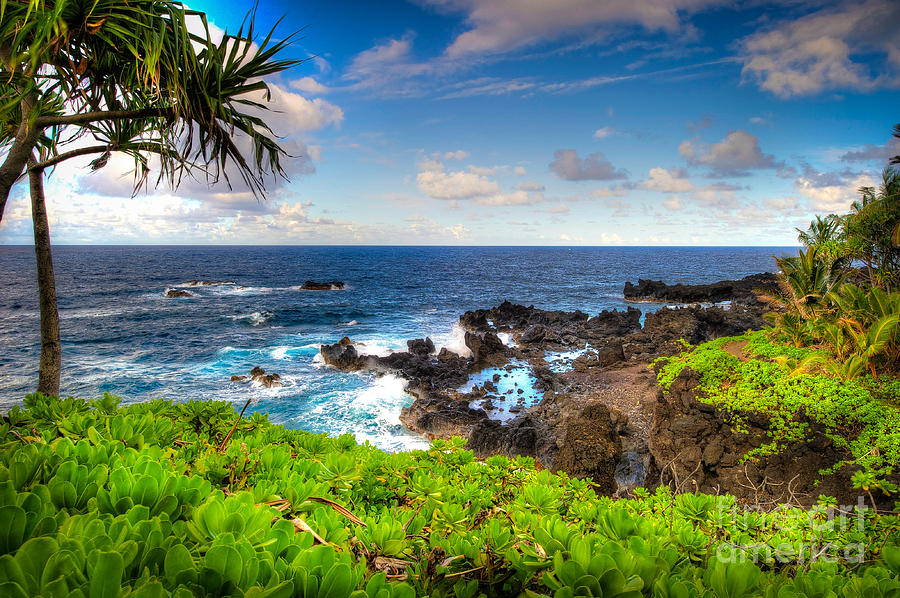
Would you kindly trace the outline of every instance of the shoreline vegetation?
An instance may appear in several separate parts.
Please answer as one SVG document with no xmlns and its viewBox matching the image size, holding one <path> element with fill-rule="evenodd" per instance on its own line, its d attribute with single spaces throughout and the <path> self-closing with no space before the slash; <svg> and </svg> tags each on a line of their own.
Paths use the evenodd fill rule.
<svg viewBox="0 0 900 598">
<path fill-rule="evenodd" d="M 230 403 L 156 401 L 121 407 L 113 396 L 89 402 L 32 395 L 2 423 L 0 589 L 4 596 L 190 596 L 194 595 L 366 597 L 473 596 L 890 596 L 899 590 L 900 550 L 896 543 L 897 519 L 893 513 L 876 512 L 862 503 L 842 507 L 823 497 L 810 510 L 786 505 L 774 510 L 750 509 L 732 496 L 674 492 L 665 486 L 620 500 L 597 495 L 589 481 L 549 472 L 527 457 L 475 459 L 462 440 L 435 441 L 428 450 L 388 454 L 345 435 L 335 438 L 271 425 L 263 414 L 241 418 Z"/>
</svg>

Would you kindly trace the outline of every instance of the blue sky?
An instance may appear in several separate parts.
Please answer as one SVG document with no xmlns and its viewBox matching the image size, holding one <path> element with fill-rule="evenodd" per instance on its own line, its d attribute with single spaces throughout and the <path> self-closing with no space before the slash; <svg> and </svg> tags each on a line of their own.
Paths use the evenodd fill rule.
<svg viewBox="0 0 900 598">
<path fill-rule="evenodd" d="M 264 28 L 284 16 L 279 32 L 304 31 L 288 53 L 306 62 L 273 80 L 272 125 L 296 159 L 289 164 L 290 182 L 272 185 L 266 201 L 258 202 L 244 189 L 210 188 L 196 181 L 131 198 L 128 160 L 113 160 L 107 168 L 90 175 L 81 163 L 58 168 L 47 185 L 52 234 L 56 243 L 612 245 L 784 245 L 796 243 L 795 225 L 804 227 L 815 213 L 844 212 L 861 185 L 874 184 L 890 156 L 900 152 L 889 131 L 900 118 L 900 3 L 893 0 L 855 2 L 753 1 L 739 3 L 710 0 L 444 0 L 292 3 L 261 0 L 256 23 Z M 0 225 L 0 243 L 30 242 L 29 204 L 20 189 Z M 222 2 L 190 2 L 219 28 L 236 31 L 245 10 Z"/>
</svg>

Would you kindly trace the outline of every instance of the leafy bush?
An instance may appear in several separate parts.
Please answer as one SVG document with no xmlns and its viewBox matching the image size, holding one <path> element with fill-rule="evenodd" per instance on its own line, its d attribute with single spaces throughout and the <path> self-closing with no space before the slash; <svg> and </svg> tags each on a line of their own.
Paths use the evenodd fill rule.
<svg viewBox="0 0 900 598">
<path fill-rule="evenodd" d="M 333 438 L 273 426 L 262 414 L 241 419 L 226 402 L 155 402 L 120 407 L 113 396 L 92 402 L 33 396 L 0 426 L 0 596 L 193 596 L 410 598 L 414 596 L 700 596 L 896 596 L 900 590 L 900 554 L 896 516 L 847 511 L 829 519 L 824 502 L 811 512 L 790 508 L 768 513 L 741 513 L 733 497 L 637 491 L 635 499 L 619 500 L 596 496 L 590 482 L 540 470 L 532 459 L 496 457 L 476 462 L 460 440 L 434 442 L 429 450 L 388 454 L 344 436 Z"/>
</svg>

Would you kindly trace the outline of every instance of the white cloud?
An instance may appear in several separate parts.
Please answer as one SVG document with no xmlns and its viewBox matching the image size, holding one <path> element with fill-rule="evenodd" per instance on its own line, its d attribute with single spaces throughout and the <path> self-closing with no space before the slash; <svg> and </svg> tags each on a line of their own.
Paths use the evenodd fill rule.
<svg viewBox="0 0 900 598">
<path fill-rule="evenodd" d="M 628 194 L 628 190 L 619 185 L 614 187 L 602 188 L 595 189 L 592 193 L 592 197 L 598 198 L 619 197 L 623 197 Z"/>
<path fill-rule="evenodd" d="M 603 245 L 619 245 L 623 244 L 624 240 L 618 233 L 609 234 L 605 232 L 601 234 L 600 240 Z"/>
<path fill-rule="evenodd" d="M 299 94 L 291 92 L 278 85 L 270 83 L 271 99 L 267 104 L 269 109 L 260 115 L 270 124 L 273 131 L 276 135 L 283 137 L 320 129 L 330 125 L 339 126 L 344 119 L 343 109 L 325 100 L 318 98 L 310 100 Z M 253 99 L 265 103 L 261 91 Z"/>
<path fill-rule="evenodd" d="M 683 209 L 683 205 L 682 205 L 678 196 L 674 195 L 666 199 L 662 203 L 663 207 L 671 211 L 679 211 Z"/>
<path fill-rule="evenodd" d="M 476 204 L 491 206 L 510 206 L 533 205 L 544 201 L 543 193 L 535 192 L 530 193 L 525 191 L 520 190 L 510 193 L 503 193 L 475 199 Z"/>
<path fill-rule="evenodd" d="M 637 25 L 652 31 L 663 30 L 674 33 L 682 27 L 680 12 L 693 11 L 718 2 L 714 0 L 642 0 L 638 2 L 630 0 L 566 0 L 562 2 L 524 2 L 517 0 L 425 0 L 427 4 L 450 10 L 464 11 L 471 28 L 458 36 L 446 50 L 448 56 L 454 58 L 473 55 L 498 53 L 571 34 L 594 32 L 605 25 L 618 26 Z"/>
<path fill-rule="evenodd" d="M 430 218 L 418 214 L 408 218 L 405 220 L 411 233 L 421 238 L 435 240 L 451 238 L 456 241 L 463 241 L 471 235 L 469 229 L 460 223 L 449 225 L 443 225 Z"/>
<path fill-rule="evenodd" d="M 312 77 L 307 76 L 290 82 L 290 87 L 304 93 L 316 95 L 322 95 L 330 92 L 329 88 L 313 79 Z"/>
<path fill-rule="evenodd" d="M 568 206 L 560 203 L 555 205 L 545 210 L 549 213 L 554 214 L 565 214 L 570 211 Z"/>
<path fill-rule="evenodd" d="M 482 167 L 471 165 L 468 168 L 470 172 L 478 175 L 485 176 L 490 176 L 496 174 L 498 170 L 496 167 Z"/>
<path fill-rule="evenodd" d="M 900 85 L 900 29 L 896 25 L 900 20 L 900 4 L 895 0 L 868 0 L 863 2 L 846 1 L 805 16 L 778 24 L 771 29 L 748 36 L 740 43 L 744 75 L 758 80 L 762 88 L 782 97 L 814 94 L 829 89 L 846 89 L 864 91 Z M 867 61 L 878 60 L 872 70 L 860 59 L 863 55 Z"/>
<path fill-rule="evenodd" d="M 526 176 L 527 172 L 527 171 L 524 167 L 520 166 L 515 166 L 514 171 L 515 176 Z"/>
<path fill-rule="evenodd" d="M 721 142 L 708 145 L 687 140 L 680 144 L 678 150 L 680 155 L 686 159 L 689 164 L 710 167 L 714 173 L 720 175 L 737 176 L 745 174 L 747 170 L 756 169 L 778 168 L 783 165 L 770 154 L 763 154 L 759 146 L 759 142 L 757 137 L 743 130 L 734 130 L 729 132 Z"/>
<path fill-rule="evenodd" d="M 615 129 L 611 126 L 605 126 L 595 131 L 593 135 L 594 139 L 603 139 L 607 138 L 611 136 L 615 133 Z"/>
<path fill-rule="evenodd" d="M 466 159 L 469 155 L 469 153 L 465 151 L 461 150 L 446 152 L 442 155 L 445 160 L 462 160 Z"/>
<path fill-rule="evenodd" d="M 648 174 L 648 179 L 640 183 L 638 186 L 644 189 L 666 193 L 679 193 L 692 191 L 694 187 L 689 180 L 685 177 L 683 172 L 669 170 L 657 167 L 650 170 Z"/>
<path fill-rule="evenodd" d="M 540 183 L 532 181 L 522 182 L 517 185 L 517 189 L 528 192 L 543 192 L 545 189 L 544 185 Z"/>
<path fill-rule="evenodd" d="M 583 159 L 579 158 L 576 150 L 565 149 L 555 151 L 554 156 L 555 160 L 548 167 L 559 177 L 566 180 L 610 180 L 627 178 L 627 173 L 623 170 L 618 170 L 599 152 L 591 154 Z"/>
<path fill-rule="evenodd" d="M 695 190 L 691 193 L 691 197 L 703 206 L 707 208 L 716 208 L 722 210 L 730 210 L 738 207 L 739 203 L 734 188 L 727 185 L 713 184 Z"/>
<path fill-rule="evenodd" d="M 471 172 L 461 171 L 447 172 L 443 164 L 435 159 L 420 164 L 420 171 L 416 178 L 418 189 L 427 196 L 437 199 L 468 199 L 498 194 L 501 190 L 500 185 L 495 181 L 489 179 L 485 176 Z"/>
<path fill-rule="evenodd" d="M 847 211 L 852 203 L 859 198 L 858 191 L 859 187 L 876 185 L 874 179 L 866 173 L 856 173 L 844 176 L 834 173 L 818 173 L 806 167 L 804 174 L 794 181 L 794 187 L 799 194 L 806 199 L 810 209 L 818 213 L 843 213 Z"/>
</svg>

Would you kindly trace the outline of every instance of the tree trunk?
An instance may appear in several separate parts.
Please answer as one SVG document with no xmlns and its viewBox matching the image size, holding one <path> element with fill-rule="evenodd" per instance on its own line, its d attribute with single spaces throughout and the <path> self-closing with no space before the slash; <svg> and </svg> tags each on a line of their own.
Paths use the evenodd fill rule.
<svg viewBox="0 0 900 598">
<path fill-rule="evenodd" d="M 43 183 L 43 170 L 28 169 L 31 197 L 40 310 L 40 325 L 41 347 L 39 378 L 37 391 L 48 396 L 58 396 L 60 388 L 61 356 L 59 321 L 54 272 L 51 253 L 49 225 L 46 210 Z"/>
<path fill-rule="evenodd" d="M 33 151 L 41 132 L 39 128 L 28 123 L 28 119 L 35 104 L 35 93 L 28 93 L 23 98 L 20 105 L 22 117 L 13 142 L 8 151 L 5 159 L 0 167 L 0 223 L 2 221 L 6 205 L 13 186 L 23 174 L 26 166 L 32 156 Z M 4 59 L 4 64 L 10 64 L 9 48 L 0 48 L 0 58 Z"/>
</svg>

